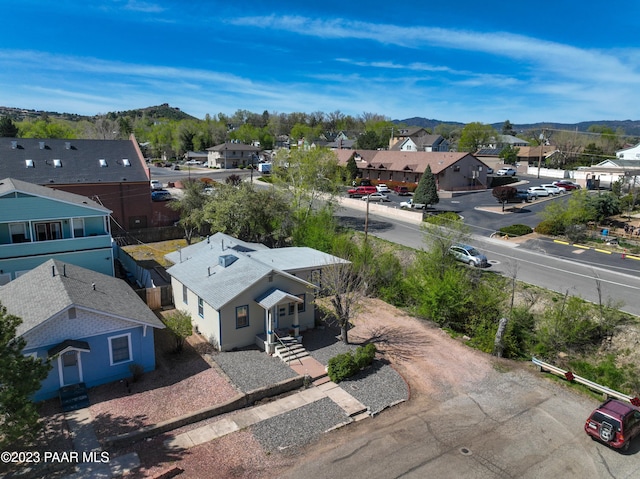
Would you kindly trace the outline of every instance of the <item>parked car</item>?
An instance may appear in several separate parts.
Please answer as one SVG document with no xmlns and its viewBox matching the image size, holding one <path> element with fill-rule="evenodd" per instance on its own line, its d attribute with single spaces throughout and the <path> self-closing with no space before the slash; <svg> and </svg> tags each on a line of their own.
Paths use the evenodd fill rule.
<svg viewBox="0 0 640 479">
<path fill-rule="evenodd" d="M 565 192 L 565 190 L 558 187 L 558 186 L 551 184 L 542 184 L 540 186 L 546 189 L 551 193 L 549 194 L 556 195 L 561 194 Z"/>
<path fill-rule="evenodd" d="M 410 194 L 408 187 L 404 186 L 397 186 L 394 188 L 394 192 L 400 196 L 409 196 Z"/>
<path fill-rule="evenodd" d="M 559 181 L 554 181 L 553 184 L 554 185 L 565 190 L 566 191 L 570 191 L 578 189 L 582 189 L 580 185 L 569 180 L 557 180 Z"/>
<path fill-rule="evenodd" d="M 536 186 L 538 187 L 531 187 L 527 189 L 527 192 L 537 198 L 538 197 L 547 197 L 551 194 L 549 190 L 541 186 Z"/>
<path fill-rule="evenodd" d="M 418 203 L 414 203 L 413 198 L 412 198 L 407 201 L 403 202 L 400 203 L 400 208 L 407 209 L 424 209 L 426 205 Z"/>
<path fill-rule="evenodd" d="M 155 202 L 164 201 L 168 201 L 173 199 L 173 198 L 170 192 L 165 190 L 156 190 L 152 191 L 151 196 L 152 201 L 157 201 Z"/>
<path fill-rule="evenodd" d="M 494 174 L 494 169 L 490 167 L 487 167 L 487 174 Z"/>
<path fill-rule="evenodd" d="M 515 176 L 516 174 L 516 170 L 512 168 L 508 167 L 503 167 L 505 168 L 500 168 L 496 173 L 497 176 Z"/>
<path fill-rule="evenodd" d="M 517 190 L 516 194 L 506 202 L 511 203 L 525 203 L 530 202 L 535 199 L 537 198 L 526 190 Z"/>
<path fill-rule="evenodd" d="M 180 165 L 176 163 L 174 163 L 173 165 L 172 163 L 171 169 L 174 170 L 180 170 Z"/>
<path fill-rule="evenodd" d="M 376 186 L 378 192 L 383 193 L 387 193 L 391 192 L 391 191 L 386 184 L 382 184 L 382 183 Z"/>
<path fill-rule="evenodd" d="M 163 187 L 162 183 L 158 180 L 151 180 L 150 183 L 151 190 L 162 190 L 163 188 Z"/>
<path fill-rule="evenodd" d="M 350 198 L 361 197 L 373 194 L 373 193 L 377 193 L 376 187 L 372 186 L 359 186 L 355 188 L 349 189 L 347 193 Z"/>
<path fill-rule="evenodd" d="M 387 195 L 384 194 L 379 192 L 376 192 L 362 197 L 361 199 L 365 201 L 367 200 L 372 202 L 376 201 L 377 202 L 389 202 L 390 200 Z"/>
<path fill-rule="evenodd" d="M 195 166 L 199 166 L 203 163 L 197 160 L 189 160 L 184 163 L 186 165 Z"/>
<path fill-rule="evenodd" d="M 627 450 L 631 442 L 635 437 L 640 435 L 640 408 L 616 399 L 609 399 L 596 408 L 585 422 L 584 430 L 592 439 L 600 441 L 614 448 L 618 449 Z"/>
<path fill-rule="evenodd" d="M 488 263 L 487 257 L 471 246 L 463 244 L 454 244 L 449 249 L 449 253 L 453 255 L 457 260 L 476 267 L 486 267 Z"/>
</svg>

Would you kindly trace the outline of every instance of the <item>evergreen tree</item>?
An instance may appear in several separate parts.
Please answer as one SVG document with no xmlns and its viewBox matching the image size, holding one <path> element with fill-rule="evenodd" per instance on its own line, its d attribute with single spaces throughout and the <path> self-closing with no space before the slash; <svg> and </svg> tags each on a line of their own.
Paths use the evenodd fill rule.
<svg viewBox="0 0 640 479">
<path fill-rule="evenodd" d="M 41 386 L 41 381 L 46 378 L 50 369 L 50 364 L 38 358 L 23 355 L 23 349 L 27 342 L 21 337 L 16 337 L 17 326 L 23 321 L 15 316 L 8 314 L 5 307 L 0 304 L 0 449 L 5 449 L 9 446 L 26 446 L 37 434 L 39 423 L 39 415 L 35 404 L 31 401 L 31 397 Z"/>
<path fill-rule="evenodd" d="M 427 165 L 426 169 L 420 180 L 414 193 L 413 202 L 417 204 L 434 205 L 438 203 L 439 199 L 435 178 L 432 172 L 430 165 Z"/>
<path fill-rule="evenodd" d="M 354 156 L 351 156 L 347 162 L 346 167 L 348 179 L 350 181 L 355 180 L 358 174 L 358 169 L 355 160 Z"/>
<path fill-rule="evenodd" d="M 14 124 L 8 116 L 3 116 L 5 117 L 0 118 L 0 137 L 17 137 L 18 132 L 18 128 Z"/>
</svg>

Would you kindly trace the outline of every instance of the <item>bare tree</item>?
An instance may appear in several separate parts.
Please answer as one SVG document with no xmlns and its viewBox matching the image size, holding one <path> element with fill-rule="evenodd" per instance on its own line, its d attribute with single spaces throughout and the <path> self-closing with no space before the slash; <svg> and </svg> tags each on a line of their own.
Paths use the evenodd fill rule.
<svg viewBox="0 0 640 479">
<path fill-rule="evenodd" d="M 349 344 L 348 337 L 348 331 L 352 325 L 352 320 L 362 308 L 362 303 L 365 296 L 365 288 L 363 276 L 359 271 L 355 271 L 351 262 L 335 262 L 326 266 L 322 271 L 322 285 L 321 283 L 322 294 L 331 302 L 331 308 L 320 306 L 327 312 L 333 315 L 335 321 L 341 330 L 341 339 L 345 344 Z"/>
<path fill-rule="evenodd" d="M 502 357 L 504 349 L 504 336 L 506 332 L 510 316 L 512 315 L 514 306 L 518 265 L 516 262 L 509 262 L 509 265 L 508 269 L 511 280 L 511 299 L 510 303 L 509 316 L 500 319 L 494 342 L 494 350 L 493 354 L 498 357 Z"/>
</svg>

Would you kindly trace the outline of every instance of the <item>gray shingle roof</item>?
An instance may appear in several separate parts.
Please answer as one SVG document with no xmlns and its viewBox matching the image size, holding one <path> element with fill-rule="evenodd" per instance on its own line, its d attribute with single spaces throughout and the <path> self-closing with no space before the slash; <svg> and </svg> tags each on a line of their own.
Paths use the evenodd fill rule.
<svg viewBox="0 0 640 479">
<path fill-rule="evenodd" d="M 281 274 L 306 284 L 307 282 L 290 274 L 291 271 L 325 266 L 332 262 L 344 262 L 344 260 L 310 248 L 288 248 L 270 249 L 261 244 L 247 243 L 221 233 L 216 233 L 207 240 L 184 248 L 179 252 L 174 252 L 164 256 L 175 264 L 166 271 L 215 309 L 219 309 L 258 281 L 270 274 Z M 226 267 L 219 264 L 219 257 L 228 255 L 236 256 L 236 260 Z"/>
<path fill-rule="evenodd" d="M 164 328 L 163 324 L 129 286 L 122 280 L 54 259 L 50 259 L 41 265 L 0 288 L 0 303 L 5 306 L 10 314 L 20 317 L 23 321 L 16 334 L 22 335 L 67 308 L 74 307 L 98 312 L 121 319 L 158 328 Z"/>
<path fill-rule="evenodd" d="M 0 196 L 13 192 L 18 192 L 40 197 L 49 198 L 58 201 L 71 204 L 78 205 L 95 210 L 103 214 L 110 214 L 110 210 L 84 196 L 71 193 L 42 186 L 11 178 L 0 179 Z"/>
<path fill-rule="evenodd" d="M 62 184 L 139 182 L 148 181 L 146 165 L 133 135 L 129 140 L 30 139 L 26 138 L 0 138 L 0 178 L 9 177 L 41 185 Z M 33 160 L 34 167 L 26 168 L 26 159 Z M 105 159 L 107 167 L 100 167 L 99 159 Z M 55 167 L 54 160 L 60 160 L 61 167 Z M 130 166 L 124 166 L 124 159 L 128 160 Z"/>
</svg>

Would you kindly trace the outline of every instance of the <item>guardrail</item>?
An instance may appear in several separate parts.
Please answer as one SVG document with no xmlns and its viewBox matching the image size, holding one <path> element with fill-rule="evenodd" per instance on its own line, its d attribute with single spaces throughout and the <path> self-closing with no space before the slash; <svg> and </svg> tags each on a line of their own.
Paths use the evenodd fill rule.
<svg viewBox="0 0 640 479">
<path fill-rule="evenodd" d="M 543 372 L 549 372 L 556 375 L 561 376 L 571 382 L 576 382 L 584 385 L 590 389 L 604 394 L 607 398 L 611 397 L 628 402 L 636 406 L 640 406 L 640 398 L 627 395 L 612 389 L 576 375 L 569 371 L 567 371 L 540 360 L 534 357 L 531 361 Z"/>
</svg>

